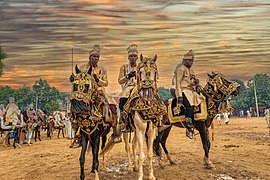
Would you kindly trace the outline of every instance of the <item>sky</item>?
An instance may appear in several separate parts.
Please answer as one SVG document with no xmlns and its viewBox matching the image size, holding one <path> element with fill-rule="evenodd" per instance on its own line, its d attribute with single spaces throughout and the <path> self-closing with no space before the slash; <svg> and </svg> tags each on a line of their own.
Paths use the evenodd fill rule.
<svg viewBox="0 0 270 180">
<path fill-rule="evenodd" d="M 94 44 L 99 44 L 101 48 L 100 65 L 107 69 L 109 84 L 106 92 L 118 94 L 121 90 L 117 80 L 121 65 L 128 63 L 127 56 L 127 47 L 133 43 L 137 44 L 139 52 L 148 57 L 158 55 L 157 64 L 160 78 L 157 85 L 169 88 L 173 87 L 171 81 L 175 67 L 182 61 L 183 55 L 191 49 L 195 51 L 195 61 L 193 65 L 196 76 L 201 80 L 202 84 L 206 81 L 207 74 L 213 71 L 223 73 L 228 79 L 239 79 L 245 82 L 256 74 L 261 73 L 270 75 L 270 0 L 194 0 L 190 1 L 178 0 L 0 0 L 0 47 L 8 54 L 8 58 L 4 60 L 4 74 L 0 79 L 0 86 L 10 86 L 15 89 L 25 86 L 31 87 L 39 78 L 46 79 L 50 85 L 64 92 L 70 92 L 70 86 L 69 77 L 72 72 L 71 53 L 73 47 L 73 53 L 74 64 L 81 65 L 88 62 L 88 54 Z"/>
</svg>

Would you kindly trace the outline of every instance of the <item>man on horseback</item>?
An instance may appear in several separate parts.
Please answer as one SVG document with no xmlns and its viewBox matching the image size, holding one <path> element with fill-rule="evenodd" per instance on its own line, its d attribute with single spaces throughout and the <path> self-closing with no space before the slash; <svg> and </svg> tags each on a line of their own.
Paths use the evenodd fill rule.
<svg viewBox="0 0 270 180">
<path fill-rule="evenodd" d="M 130 94 L 133 88 L 135 87 L 136 83 L 136 76 L 137 64 L 136 62 L 138 58 L 138 49 L 137 51 L 138 46 L 135 44 L 131 44 L 127 49 L 128 53 L 128 57 L 129 63 L 121 66 L 120 71 L 118 78 L 118 81 L 121 86 L 122 90 L 122 91 L 119 95 L 120 100 L 119 105 L 121 116 L 122 121 L 125 125 L 129 124 L 125 121 L 127 121 L 127 116 L 126 118 L 123 108 L 124 110 L 124 106 L 127 101 Z M 128 126 L 127 126 L 121 131 L 125 132 L 130 131 L 130 127 Z"/>
<path fill-rule="evenodd" d="M 194 52 L 195 51 L 191 50 L 186 54 L 185 53 L 182 63 L 177 65 L 177 66 L 174 73 L 174 77 L 177 102 L 179 104 L 183 103 L 184 107 L 185 107 L 186 127 L 186 136 L 191 139 L 193 139 L 194 129 L 194 106 L 198 106 L 202 101 L 199 94 L 195 91 L 195 87 L 199 84 L 199 80 L 195 77 L 193 69 L 191 68 L 193 64 L 194 60 Z"/>
<path fill-rule="evenodd" d="M 20 110 L 16 104 L 15 102 L 15 98 L 13 97 L 9 97 L 9 103 L 6 107 L 6 111 L 4 112 L 3 113 L 3 117 L 5 117 L 5 122 L 4 126 L 8 127 L 9 126 L 12 133 L 18 133 L 16 129 L 16 125 L 21 123 L 19 117 L 20 119 Z M 7 133 L 5 133 L 5 135 L 3 139 L 3 144 L 6 145 L 6 142 L 8 138 L 9 132 Z M 18 141 L 17 136 L 17 134 L 15 138 L 14 136 L 14 149 L 15 147 L 15 142 Z M 18 145 L 19 147 L 21 146 L 19 145 Z M 4 109 L 2 110 L 4 111 Z"/>
<path fill-rule="evenodd" d="M 108 86 L 107 71 L 105 68 L 99 65 L 98 65 L 100 54 L 100 46 L 98 45 L 94 45 L 92 50 L 89 53 L 89 62 L 81 66 L 80 67 L 79 69 L 84 72 L 88 72 L 89 68 L 92 67 L 92 72 L 91 72 L 96 82 L 98 87 L 97 90 L 99 95 L 104 103 L 105 107 L 105 115 L 104 113 L 105 119 L 112 116 L 112 112 L 110 111 L 115 110 L 116 112 L 116 108 L 112 108 L 112 106 L 117 105 L 117 104 L 113 98 L 105 92 L 105 87 L 107 87 Z M 117 123 L 116 122 L 112 122 L 113 132 L 112 136 L 114 139 L 118 137 L 117 134 L 116 127 Z"/>
</svg>

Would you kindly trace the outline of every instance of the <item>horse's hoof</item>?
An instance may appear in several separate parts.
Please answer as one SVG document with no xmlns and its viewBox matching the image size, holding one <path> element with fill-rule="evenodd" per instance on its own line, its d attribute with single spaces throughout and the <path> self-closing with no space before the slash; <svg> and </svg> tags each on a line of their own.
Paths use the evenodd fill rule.
<svg viewBox="0 0 270 180">
<path fill-rule="evenodd" d="M 149 176 L 149 180 L 156 180 L 155 176 Z"/>
<path fill-rule="evenodd" d="M 139 170 L 139 168 L 138 167 L 134 167 L 134 172 L 138 172 Z"/>
<path fill-rule="evenodd" d="M 173 161 L 170 161 L 170 164 L 173 165 L 177 165 L 177 163 Z"/>
</svg>

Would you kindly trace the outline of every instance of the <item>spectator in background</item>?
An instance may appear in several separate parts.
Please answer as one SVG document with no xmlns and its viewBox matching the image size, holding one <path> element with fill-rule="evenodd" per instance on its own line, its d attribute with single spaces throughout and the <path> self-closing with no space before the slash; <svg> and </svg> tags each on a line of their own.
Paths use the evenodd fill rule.
<svg viewBox="0 0 270 180">
<path fill-rule="evenodd" d="M 247 112 L 247 119 L 250 119 L 251 118 L 251 114 L 249 110 L 245 111 Z"/>
<path fill-rule="evenodd" d="M 268 128 L 270 128 L 270 109 L 269 111 L 270 107 L 266 108 L 268 109 L 265 109 L 264 115 L 267 125 Z"/>
</svg>

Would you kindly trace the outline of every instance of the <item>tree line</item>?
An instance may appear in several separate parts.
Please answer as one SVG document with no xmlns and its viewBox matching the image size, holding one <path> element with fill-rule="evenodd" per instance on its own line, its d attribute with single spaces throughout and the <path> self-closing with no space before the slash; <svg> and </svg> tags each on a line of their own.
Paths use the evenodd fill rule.
<svg viewBox="0 0 270 180">
<path fill-rule="evenodd" d="M 69 100 L 68 95 L 68 94 L 61 92 L 54 87 L 50 86 L 48 82 L 44 79 L 40 79 L 35 82 L 35 83 L 31 88 L 25 86 L 19 89 L 12 89 L 12 88 L 8 86 L 0 87 L 0 104 L 2 104 L 7 105 L 8 103 L 9 97 L 14 97 L 17 105 L 18 105 L 20 109 L 24 109 L 28 107 L 28 105 L 33 104 L 35 109 L 35 107 L 36 107 L 49 113 L 50 112 L 56 111 L 61 109 L 61 107 L 66 107 L 67 104 Z"/>
</svg>

